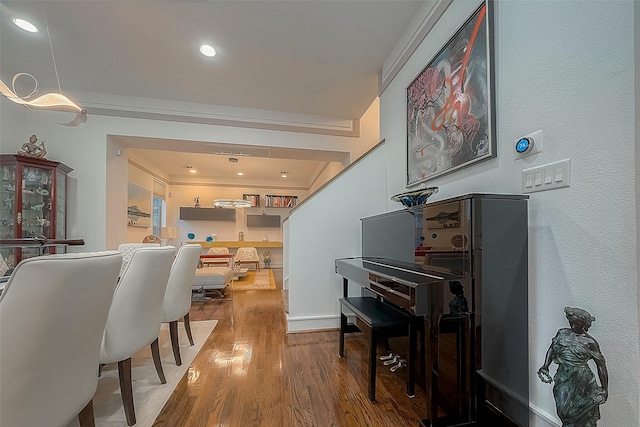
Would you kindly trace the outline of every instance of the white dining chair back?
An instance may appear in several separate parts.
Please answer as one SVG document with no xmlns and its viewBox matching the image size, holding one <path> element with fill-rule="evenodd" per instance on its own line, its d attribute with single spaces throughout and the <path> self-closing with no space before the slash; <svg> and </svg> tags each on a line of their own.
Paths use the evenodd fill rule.
<svg viewBox="0 0 640 427">
<path fill-rule="evenodd" d="M 168 322 L 172 346 L 175 360 L 177 365 L 181 365 L 181 360 L 179 348 L 178 331 L 178 320 L 183 319 L 185 328 L 187 334 L 191 345 L 194 345 L 191 333 L 189 319 L 189 311 L 191 307 L 192 295 L 192 287 L 199 258 L 202 248 L 200 244 L 187 244 L 180 247 L 178 250 L 172 266 L 163 303 L 162 322 Z"/>
<path fill-rule="evenodd" d="M 140 350 L 150 345 L 155 366 L 161 383 L 166 383 L 159 355 L 158 338 L 162 316 L 162 306 L 175 251 L 174 246 L 144 246 L 134 251 L 129 262 L 121 276 L 115 291 L 102 339 L 100 365 L 117 362 L 118 366 L 121 394 L 127 423 L 130 427 L 136 423 L 131 374 L 131 357 Z"/>
<path fill-rule="evenodd" d="M 133 254 L 138 248 L 145 247 L 158 247 L 161 245 L 158 243 L 124 243 L 119 245 L 118 251 L 122 253 L 123 260 L 120 272 L 120 276 L 121 276 L 128 264 Z"/>
<path fill-rule="evenodd" d="M 123 257 L 117 251 L 49 255 L 26 259 L 17 265 L 0 296 L 0 426 L 67 426 L 80 412 L 90 416 L 88 424 L 80 416 L 80 426 L 89 425 L 93 422 L 92 400 L 96 390 L 101 340 Z"/>
<path fill-rule="evenodd" d="M 146 246 L 137 248 L 132 254 L 130 261 L 126 267 L 115 290 L 112 304 L 107 321 L 102 342 L 101 363 L 111 363 L 126 359 L 152 342 L 158 337 L 162 316 L 162 305 L 175 250 L 173 246 Z"/>
</svg>

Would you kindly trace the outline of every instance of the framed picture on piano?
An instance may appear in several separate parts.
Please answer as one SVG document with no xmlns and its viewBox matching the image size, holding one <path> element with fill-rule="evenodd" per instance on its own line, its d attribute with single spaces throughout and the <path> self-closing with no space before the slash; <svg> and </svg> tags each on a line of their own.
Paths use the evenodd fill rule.
<svg viewBox="0 0 640 427">
<path fill-rule="evenodd" d="M 493 38 L 492 23 L 493 18 L 492 1 L 482 3 L 454 33 L 406 89 L 407 109 L 407 187 L 411 186 L 460 169 L 496 156 L 494 83 L 492 43 Z"/>
</svg>

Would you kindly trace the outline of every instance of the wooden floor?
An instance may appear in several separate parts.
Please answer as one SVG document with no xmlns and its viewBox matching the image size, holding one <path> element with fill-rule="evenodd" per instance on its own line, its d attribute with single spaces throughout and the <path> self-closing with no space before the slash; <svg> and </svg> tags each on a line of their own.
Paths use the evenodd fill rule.
<svg viewBox="0 0 640 427">
<path fill-rule="evenodd" d="M 415 399 L 406 396 L 406 372 L 401 369 L 393 373 L 378 360 L 377 401 L 372 404 L 367 397 L 367 344 L 362 334 L 352 334 L 345 341 L 345 358 L 338 358 L 338 331 L 329 331 L 287 334 L 281 287 L 281 275 L 276 274 L 277 291 L 236 291 L 233 300 L 194 302 L 190 314 L 192 320 L 217 319 L 218 324 L 156 420 L 153 426 L 208 427 L 217 426 L 240 427 L 256 426 L 275 427 L 304 426 L 322 427 L 331 426 L 417 426 L 420 419 L 426 418 L 427 411 L 425 393 L 417 386 Z"/>
</svg>

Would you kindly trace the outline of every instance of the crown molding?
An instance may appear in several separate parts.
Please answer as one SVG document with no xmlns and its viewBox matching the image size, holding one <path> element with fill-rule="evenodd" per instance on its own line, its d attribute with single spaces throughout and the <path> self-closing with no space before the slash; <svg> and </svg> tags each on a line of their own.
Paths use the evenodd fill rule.
<svg viewBox="0 0 640 427">
<path fill-rule="evenodd" d="M 383 65 L 382 69 L 379 73 L 379 85 L 378 94 L 380 96 L 403 67 L 418 47 L 430 32 L 436 23 L 453 2 L 453 0 L 436 0 L 438 1 L 428 2 L 422 10 L 416 16 Z"/>
<path fill-rule="evenodd" d="M 141 98 L 92 93 L 77 93 L 75 97 L 89 115 L 96 115 L 189 123 L 262 129 L 269 130 L 317 134 L 358 138 L 360 134 L 360 126 L 359 119 L 353 119 L 273 111 L 173 101 L 157 99 Z"/>
</svg>

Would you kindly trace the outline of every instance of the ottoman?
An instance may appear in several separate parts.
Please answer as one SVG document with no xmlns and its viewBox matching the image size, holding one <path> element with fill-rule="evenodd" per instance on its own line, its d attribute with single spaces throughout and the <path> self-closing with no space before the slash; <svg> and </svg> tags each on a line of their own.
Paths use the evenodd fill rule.
<svg viewBox="0 0 640 427">
<path fill-rule="evenodd" d="M 206 297 L 206 290 L 212 290 L 223 296 L 223 292 L 229 282 L 231 282 L 234 276 L 232 269 L 227 267 L 205 267 L 197 269 L 192 287 L 193 290 L 200 291 L 198 295 L 194 294 L 194 299 L 202 300 L 203 299 L 211 299 Z"/>
</svg>

